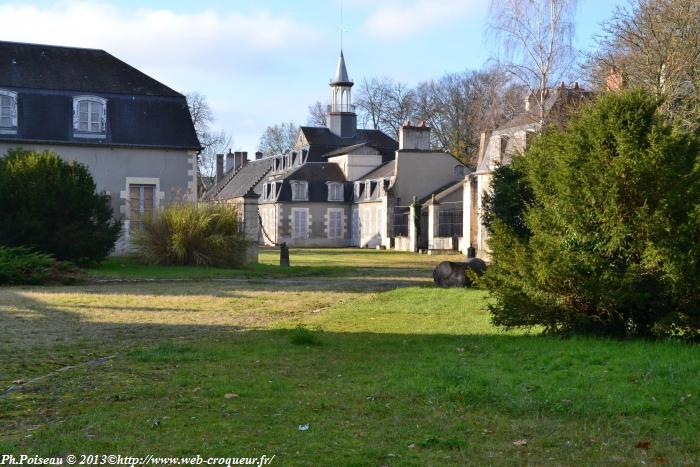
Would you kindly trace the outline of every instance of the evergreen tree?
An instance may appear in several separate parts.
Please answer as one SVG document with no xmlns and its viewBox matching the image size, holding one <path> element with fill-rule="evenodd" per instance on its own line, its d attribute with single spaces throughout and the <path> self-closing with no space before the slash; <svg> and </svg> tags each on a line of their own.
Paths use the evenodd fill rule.
<svg viewBox="0 0 700 467">
<path fill-rule="evenodd" d="M 547 331 L 594 331 L 614 335 L 679 335 L 685 338 L 697 338 L 700 334 L 700 139 L 697 133 L 682 132 L 668 124 L 659 111 L 660 102 L 640 91 L 604 95 L 562 129 L 550 128 L 534 141 L 514 170 L 512 178 L 494 177 L 494 197 L 487 204 L 493 265 L 485 280 L 497 299 L 491 310 L 494 322 L 507 327 L 543 325 Z M 516 194 L 529 193 L 529 202 L 506 205 L 498 195 L 516 186 Z M 522 227 L 501 214 L 510 210 L 510 218 L 522 219 Z"/>
</svg>

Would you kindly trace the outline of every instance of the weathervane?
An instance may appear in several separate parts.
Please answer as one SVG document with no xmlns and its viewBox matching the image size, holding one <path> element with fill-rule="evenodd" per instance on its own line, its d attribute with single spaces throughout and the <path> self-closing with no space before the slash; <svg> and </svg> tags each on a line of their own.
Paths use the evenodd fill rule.
<svg viewBox="0 0 700 467">
<path fill-rule="evenodd" d="M 343 1 L 341 0 L 340 5 L 340 23 L 339 27 L 340 37 L 340 46 L 342 52 L 343 46 L 343 32 L 347 32 L 348 31 L 343 28 Z"/>
</svg>

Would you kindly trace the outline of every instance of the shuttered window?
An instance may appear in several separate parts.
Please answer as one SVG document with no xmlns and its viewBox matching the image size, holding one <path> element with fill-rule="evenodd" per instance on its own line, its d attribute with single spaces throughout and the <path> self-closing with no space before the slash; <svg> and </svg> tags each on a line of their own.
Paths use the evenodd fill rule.
<svg viewBox="0 0 700 467">
<path fill-rule="evenodd" d="M 155 201 L 155 185 L 129 185 L 130 221 L 130 230 L 134 231 L 142 229 L 144 220 L 151 217 L 154 213 Z"/>
<path fill-rule="evenodd" d="M 343 190 L 343 184 L 335 182 L 330 182 L 332 183 L 328 183 L 328 201 L 344 201 Z"/>
<path fill-rule="evenodd" d="M 74 98 L 74 129 L 81 134 L 100 134 L 105 133 L 106 123 L 106 100 L 102 98 L 90 96 L 82 96 Z"/>
<path fill-rule="evenodd" d="M 308 209 L 300 209 L 292 208 L 292 238 L 308 238 Z"/>
<path fill-rule="evenodd" d="M 308 200 L 308 185 L 306 181 L 291 181 L 292 193 L 292 201 L 304 201 Z"/>
<path fill-rule="evenodd" d="M 328 238 L 336 239 L 343 237 L 343 209 L 329 209 L 327 213 L 328 219 Z"/>
<path fill-rule="evenodd" d="M 16 109 L 17 97 L 16 93 L 5 91 L 0 91 L 0 128 L 13 128 L 17 126 L 16 115 Z"/>
</svg>

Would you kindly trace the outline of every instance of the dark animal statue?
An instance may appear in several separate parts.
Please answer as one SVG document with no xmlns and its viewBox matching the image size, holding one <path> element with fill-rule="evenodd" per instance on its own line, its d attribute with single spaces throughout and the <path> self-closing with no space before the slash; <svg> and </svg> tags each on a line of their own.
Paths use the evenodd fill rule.
<svg viewBox="0 0 700 467">
<path fill-rule="evenodd" d="M 464 262 L 455 262 L 445 261 L 438 264 L 433 272 L 433 278 L 436 285 L 442 287 L 463 287 L 472 285 L 472 281 L 467 273 L 468 269 L 478 276 L 482 275 L 486 268 L 486 263 L 482 260 L 478 258 L 469 258 Z"/>
</svg>

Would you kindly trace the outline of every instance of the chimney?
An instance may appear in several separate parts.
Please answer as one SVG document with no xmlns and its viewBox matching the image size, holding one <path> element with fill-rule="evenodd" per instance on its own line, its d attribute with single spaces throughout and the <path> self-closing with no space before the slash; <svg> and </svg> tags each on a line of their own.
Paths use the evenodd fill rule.
<svg viewBox="0 0 700 467">
<path fill-rule="evenodd" d="M 217 184 L 223 177 L 224 173 L 224 155 L 222 154 L 216 154 L 216 180 Z"/>
<path fill-rule="evenodd" d="M 255 151 L 255 160 L 259 160 L 263 158 L 263 153 L 261 151 L 257 151 L 256 153 Z"/>
<path fill-rule="evenodd" d="M 413 126 L 410 121 L 409 121 L 400 128 L 399 137 L 399 150 L 430 150 L 430 137 L 431 129 L 426 125 L 424 121 L 417 126 Z"/>
<path fill-rule="evenodd" d="M 247 152 L 242 152 L 241 155 L 241 162 L 240 167 L 242 167 L 246 165 L 248 161 L 247 154 Z"/>
<path fill-rule="evenodd" d="M 225 165 L 225 173 L 227 173 L 231 171 L 231 170 L 235 170 L 235 155 L 229 150 L 230 151 L 226 154 Z"/>
<path fill-rule="evenodd" d="M 615 92 L 619 91 L 626 87 L 627 83 L 624 73 L 620 72 L 616 66 L 611 66 L 608 76 L 606 80 L 606 87 L 608 91 Z"/>
<path fill-rule="evenodd" d="M 480 140 L 479 150 L 478 155 L 478 160 L 477 165 L 479 165 L 483 159 L 485 152 L 486 147 L 488 143 L 491 132 L 486 132 L 486 131 L 481 133 Z"/>
</svg>

